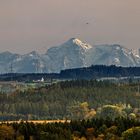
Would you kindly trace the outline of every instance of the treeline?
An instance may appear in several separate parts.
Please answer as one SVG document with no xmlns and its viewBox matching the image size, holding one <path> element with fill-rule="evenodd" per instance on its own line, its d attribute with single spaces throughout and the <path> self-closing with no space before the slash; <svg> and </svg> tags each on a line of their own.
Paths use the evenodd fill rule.
<svg viewBox="0 0 140 140">
<path fill-rule="evenodd" d="M 0 120 L 21 120 L 19 119 L 28 120 L 61 119 L 88 119 L 93 117 L 106 105 L 120 105 L 125 107 L 117 108 L 119 111 L 123 111 L 130 103 L 131 110 L 128 115 L 131 113 L 135 113 L 137 115 L 140 111 L 139 112 L 140 104 L 140 93 L 138 93 L 139 85 L 137 84 L 115 84 L 108 82 L 99 81 L 93 80 L 89 81 L 85 80 L 77 80 L 75 81 L 68 81 L 62 82 L 41 88 L 33 89 L 29 89 L 26 91 L 21 91 L 19 90 L 14 93 L 10 94 L 0 94 Z"/>
<path fill-rule="evenodd" d="M 125 118 L 116 118 L 115 120 L 107 119 L 96 119 L 77 121 L 71 121 L 69 124 L 68 122 L 62 123 L 50 123 L 36 124 L 32 123 L 24 122 L 9 124 L 0 124 L 0 139 L 3 140 L 139 140 L 140 136 L 140 122 L 134 119 Z"/>
<path fill-rule="evenodd" d="M 66 70 L 62 70 L 60 74 L 60 77 L 63 78 L 80 79 L 95 79 L 103 77 L 131 77 L 133 78 L 135 76 L 140 76 L 140 67 L 118 67 L 114 65 L 109 66 L 101 65 L 93 65 L 93 66 L 85 68 L 70 69 Z"/>
<path fill-rule="evenodd" d="M 104 81 L 90 80 L 72 80 L 70 81 L 61 81 L 59 84 L 61 89 L 66 88 L 77 88 L 75 87 L 79 88 L 83 88 L 82 87 L 86 88 L 90 87 L 88 88 L 95 87 L 99 87 L 97 88 L 102 87 L 108 87 L 108 88 L 112 86 L 116 86 L 115 87 L 117 86 L 113 83 L 108 81 Z"/>
<path fill-rule="evenodd" d="M 136 76 L 140 76 L 140 67 L 118 67 L 114 65 L 109 66 L 101 65 L 96 65 L 94 66 L 82 68 L 78 68 L 74 69 L 63 70 L 59 73 L 27 73 L 29 74 L 23 73 L 14 73 L 4 74 L 0 75 L 0 81 L 8 81 L 12 80 L 23 81 L 29 81 L 41 79 L 43 76 L 45 80 L 46 79 L 95 79 L 103 77 L 128 77 L 132 78 Z"/>
</svg>

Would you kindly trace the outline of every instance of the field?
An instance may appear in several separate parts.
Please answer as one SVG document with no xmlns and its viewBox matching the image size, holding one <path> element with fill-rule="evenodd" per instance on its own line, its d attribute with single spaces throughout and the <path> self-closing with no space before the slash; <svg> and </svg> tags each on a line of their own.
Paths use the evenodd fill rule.
<svg viewBox="0 0 140 140">
<path fill-rule="evenodd" d="M 5 123 L 11 124 L 14 123 L 18 123 L 18 124 L 22 122 L 24 123 L 29 122 L 27 123 L 41 124 L 54 123 L 70 123 L 70 120 L 32 120 L 24 121 L 18 120 L 20 121 L 4 121 L 0 122 L 0 124 Z"/>
</svg>

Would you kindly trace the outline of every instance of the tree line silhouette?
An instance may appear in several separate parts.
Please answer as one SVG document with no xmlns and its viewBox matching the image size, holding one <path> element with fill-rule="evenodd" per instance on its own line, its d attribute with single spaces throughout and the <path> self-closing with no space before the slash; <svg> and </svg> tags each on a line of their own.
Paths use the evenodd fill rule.
<svg viewBox="0 0 140 140">
<path fill-rule="evenodd" d="M 113 65 L 109 66 L 101 65 L 93 65 L 89 67 L 79 68 L 63 70 L 62 69 L 60 73 L 13 73 L 1 74 L 0 76 L 0 80 L 3 81 L 17 80 L 18 81 L 30 81 L 40 79 L 43 77 L 45 78 L 43 79 L 95 79 L 103 77 L 118 77 L 116 78 L 123 77 L 130 77 L 132 78 L 136 76 L 140 76 L 140 67 L 120 67 Z"/>
</svg>

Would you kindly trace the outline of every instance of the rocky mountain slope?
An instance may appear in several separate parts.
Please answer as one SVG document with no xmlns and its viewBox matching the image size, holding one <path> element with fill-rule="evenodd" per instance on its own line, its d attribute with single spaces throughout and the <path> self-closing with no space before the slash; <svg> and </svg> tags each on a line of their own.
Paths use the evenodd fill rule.
<svg viewBox="0 0 140 140">
<path fill-rule="evenodd" d="M 14 54 L 7 52 L 0 53 L 0 72 L 3 73 L 15 72 L 24 73 L 41 73 L 46 72 L 51 73 L 55 73 L 59 72 L 64 69 L 69 69 L 73 68 L 86 67 L 93 65 L 102 65 L 100 64 L 107 65 L 114 65 L 127 67 L 130 66 L 140 66 L 140 56 L 137 55 L 133 53 L 133 50 L 130 50 L 123 47 L 117 44 L 109 45 L 98 45 L 92 46 L 79 40 L 80 39 L 72 38 L 60 46 L 52 47 L 46 51 L 48 52 L 41 54 L 40 54 L 34 51 L 24 55 Z"/>
</svg>

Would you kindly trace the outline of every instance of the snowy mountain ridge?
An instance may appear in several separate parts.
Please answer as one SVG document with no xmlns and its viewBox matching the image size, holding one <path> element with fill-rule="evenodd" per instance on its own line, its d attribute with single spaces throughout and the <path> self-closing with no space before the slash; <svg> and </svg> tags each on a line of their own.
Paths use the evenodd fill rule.
<svg viewBox="0 0 140 140">
<path fill-rule="evenodd" d="M 79 39 L 75 38 L 71 38 L 71 39 L 61 45 L 48 49 L 46 53 L 42 54 L 40 54 L 35 51 L 23 55 L 15 54 L 8 52 L 6 52 L 0 53 L 0 72 L 3 73 L 15 72 L 22 73 L 41 73 L 45 72 L 50 73 L 57 73 L 65 69 L 70 69 L 74 68 L 87 67 L 93 65 L 112 65 L 128 67 L 130 66 L 134 67 L 135 66 L 140 66 L 140 57 L 136 51 L 132 50 L 130 50 L 118 44 L 108 45 L 96 45 L 92 46 L 87 43 L 83 42 Z"/>
</svg>

